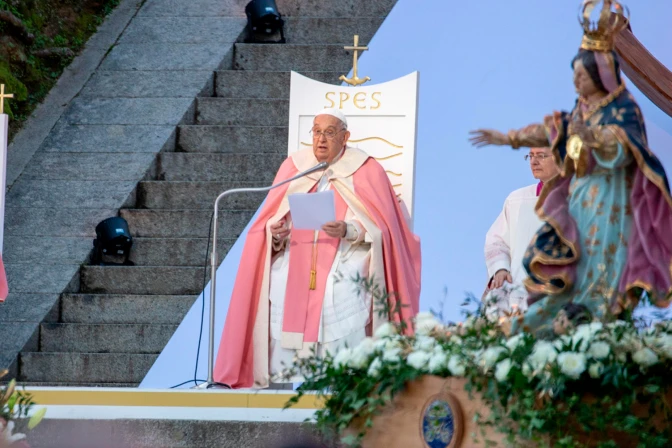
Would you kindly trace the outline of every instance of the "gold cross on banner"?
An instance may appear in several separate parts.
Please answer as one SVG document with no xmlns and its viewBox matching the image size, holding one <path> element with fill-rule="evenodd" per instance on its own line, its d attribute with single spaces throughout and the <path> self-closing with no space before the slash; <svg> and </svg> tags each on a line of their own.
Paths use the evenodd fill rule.
<svg viewBox="0 0 672 448">
<path fill-rule="evenodd" d="M 4 84 L 0 84 L 0 114 L 4 114 L 4 103 L 5 99 L 14 98 L 14 94 L 5 94 L 5 86 Z"/>
<path fill-rule="evenodd" d="M 368 46 L 359 46 L 359 36 L 355 34 L 354 39 L 354 45 L 344 47 L 345 50 L 353 50 L 353 78 L 347 78 L 344 74 L 338 78 L 350 85 L 355 86 L 361 85 L 370 80 L 368 76 L 364 78 L 358 78 L 358 55 L 359 51 L 364 51 L 368 50 Z"/>
</svg>

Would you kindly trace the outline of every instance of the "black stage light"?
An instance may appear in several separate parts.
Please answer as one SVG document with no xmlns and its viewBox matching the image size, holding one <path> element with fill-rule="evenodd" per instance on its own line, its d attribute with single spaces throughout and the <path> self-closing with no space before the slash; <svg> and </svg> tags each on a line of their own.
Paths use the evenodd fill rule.
<svg viewBox="0 0 672 448">
<path fill-rule="evenodd" d="M 97 238 L 93 240 L 94 252 L 91 264 L 110 265 L 135 265 L 129 259 L 130 253 L 133 243 L 132 237 L 130 233 L 127 221 L 120 217 L 110 217 L 100 222 L 95 229 Z M 104 256 L 111 258 L 118 261 L 103 261 Z"/>
<path fill-rule="evenodd" d="M 251 43 L 285 43 L 284 30 L 284 21 L 278 10 L 275 0 L 252 0 L 247 5 L 245 9 L 248 22 L 247 26 L 248 32 L 248 37 L 244 42 Z M 278 32 L 280 33 L 280 41 L 271 41 L 257 38 L 260 36 L 272 36 Z"/>
</svg>

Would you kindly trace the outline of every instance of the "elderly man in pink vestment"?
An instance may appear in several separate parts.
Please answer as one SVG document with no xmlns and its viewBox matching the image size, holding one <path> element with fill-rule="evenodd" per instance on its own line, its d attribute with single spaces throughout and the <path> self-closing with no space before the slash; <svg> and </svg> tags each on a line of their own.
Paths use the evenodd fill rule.
<svg viewBox="0 0 672 448">
<path fill-rule="evenodd" d="M 388 318 L 406 323 L 408 332 L 412 332 L 411 318 L 418 312 L 420 287 L 420 241 L 410 230 L 393 188 L 382 166 L 361 150 L 346 146 L 349 135 L 346 117 L 337 109 L 325 109 L 315 116 L 312 131 L 313 147 L 296 152 L 286 159 L 276 176 L 275 183 L 287 179 L 324 161 L 329 163 L 328 168 L 291 182 L 270 192 L 246 239 L 215 366 L 214 379 L 233 388 L 267 388 L 275 377 L 292 364 L 294 356 L 309 356 L 314 349 L 318 355 L 334 353 L 342 347 L 356 345 L 384 321 L 378 314 L 371 294 L 361 290 L 361 284 L 353 279 L 368 278 L 388 294 L 389 306 L 401 310 Z M 293 229 L 288 200 L 290 194 L 326 191 L 330 189 L 335 193 L 336 221 L 327 224 L 319 231 Z M 295 378 L 277 381 L 302 381 Z"/>
<path fill-rule="evenodd" d="M 490 303 L 488 310 L 493 313 L 504 311 L 511 312 L 515 308 L 524 311 L 527 307 L 527 292 L 523 284 L 527 275 L 523 266 L 523 258 L 530 242 L 543 223 L 535 213 L 535 207 L 543 184 L 549 181 L 559 173 L 559 167 L 554 161 L 549 147 L 531 148 L 525 158 L 529 161 L 531 171 L 538 183 L 515 190 L 506 198 L 503 209 L 486 234 L 484 253 L 489 278 L 486 290 L 485 301 Z"/>
</svg>

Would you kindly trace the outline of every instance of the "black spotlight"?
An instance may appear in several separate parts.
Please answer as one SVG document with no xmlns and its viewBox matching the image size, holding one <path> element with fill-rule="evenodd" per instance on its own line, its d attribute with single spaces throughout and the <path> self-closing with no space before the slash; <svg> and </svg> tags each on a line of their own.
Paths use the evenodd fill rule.
<svg viewBox="0 0 672 448">
<path fill-rule="evenodd" d="M 94 252 L 92 259 L 92 264 L 109 265 L 135 265 L 129 260 L 130 252 L 133 242 L 129 229 L 127 221 L 120 217 L 110 217 L 100 222 L 95 229 L 97 238 L 93 240 Z M 104 255 L 108 261 L 103 260 Z M 116 261 L 109 261 L 111 259 Z"/>
<path fill-rule="evenodd" d="M 248 22 L 247 26 L 248 30 L 248 38 L 244 41 L 247 43 L 285 43 L 284 30 L 284 21 L 278 10 L 275 0 L 252 0 L 247 5 L 245 9 Z M 272 36 L 278 32 L 280 33 L 280 41 L 275 41 L 267 40 L 268 36 Z M 263 35 L 265 38 L 258 37 Z"/>
</svg>

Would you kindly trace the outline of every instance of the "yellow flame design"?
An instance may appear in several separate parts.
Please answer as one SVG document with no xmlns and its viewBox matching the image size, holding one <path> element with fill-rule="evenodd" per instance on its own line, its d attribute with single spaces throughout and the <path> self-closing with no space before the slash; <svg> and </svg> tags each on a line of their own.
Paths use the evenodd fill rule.
<svg viewBox="0 0 672 448">
<path fill-rule="evenodd" d="M 398 152 L 400 153 L 393 154 L 389 156 L 381 157 L 374 157 L 375 160 L 386 160 L 399 156 L 403 154 L 402 152 Z"/>
</svg>

